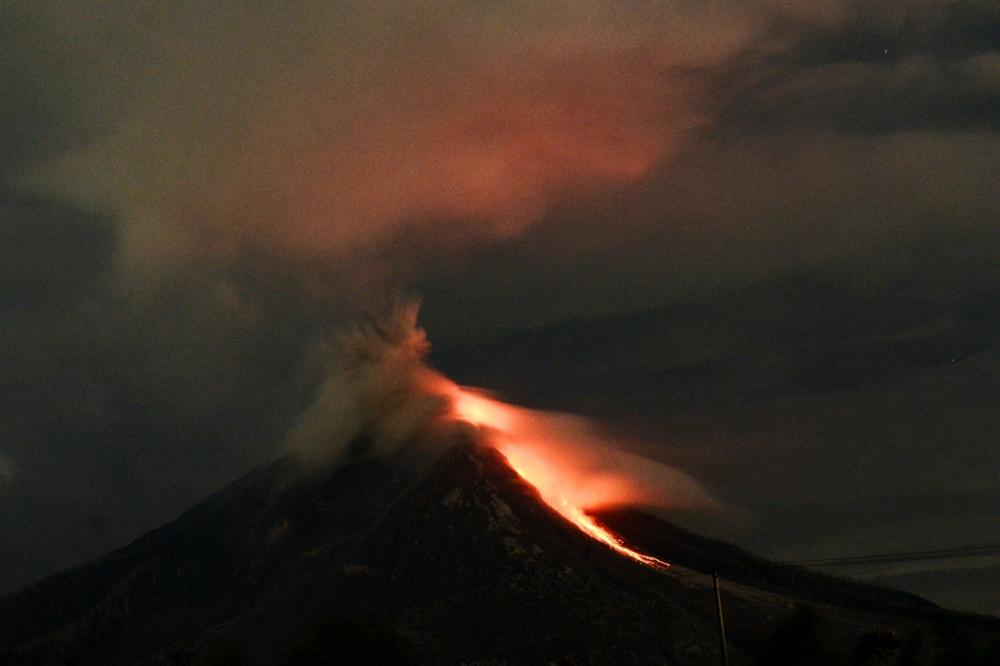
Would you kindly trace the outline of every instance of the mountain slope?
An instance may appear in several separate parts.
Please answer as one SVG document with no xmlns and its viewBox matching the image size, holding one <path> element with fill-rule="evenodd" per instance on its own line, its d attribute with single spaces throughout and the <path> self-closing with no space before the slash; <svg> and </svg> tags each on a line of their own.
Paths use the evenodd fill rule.
<svg viewBox="0 0 1000 666">
<path fill-rule="evenodd" d="M 707 663 L 717 654 L 713 599 L 705 577 L 682 565 L 664 573 L 622 557 L 582 533 L 544 503 L 495 450 L 463 441 L 420 468 L 404 456 L 393 460 L 357 459 L 321 476 L 286 458 L 247 476 L 191 509 L 181 518 L 96 561 L 48 579 L 0 602 L 0 661 L 7 663 L 131 664 L 136 663 Z M 759 586 L 726 583 L 727 612 L 731 612 L 733 663 L 749 663 L 767 650 L 767 637 L 806 598 L 830 621 L 830 649 L 845 656 L 865 629 L 890 626 L 906 631 L 939 619 L 944 612 L 911 596 L 884 592 L 847 600 L 817 596 L 808 578 L 759 582 L 763 562 L 733 553 L 643 514 L 627 513 L 602 517 L 666 560 L 676 551 L 689 567 L 727 558 L 731 576 Z"/>
</svg>

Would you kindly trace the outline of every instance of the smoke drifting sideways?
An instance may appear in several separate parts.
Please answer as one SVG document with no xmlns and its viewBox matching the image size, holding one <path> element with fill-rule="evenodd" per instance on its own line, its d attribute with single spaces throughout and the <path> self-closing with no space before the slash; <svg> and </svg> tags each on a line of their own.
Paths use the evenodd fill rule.
<svg viewBox="0 0 1000 666">
<path fill-rule="evenodd" d="M 283 259 L 316 259 L 344 267 L 355 283 L 377 282 L 389 262 L 372 260 L 395 235 L 415 228 L 450 252 L 460 245 L 517 235 L 558 203 L 603 187 L 639 180 L 667 158 L 686 135 L 708 122 L 706 73 L 756 43 L 771 25 L 775 2 L 750 2 L 734 8 L 695 3 L 653 2 L 627 5 L 599 0 L 492 3 L 383 2 L 304 3 L 289 7 L 224 0 L 208 11 L 199 3 L 80 2 L 73 5 L 46 0 L 17 18 L 40 46 L 24 43 L 28 62 L 74 62 L 74 68 L 51 74 L 74 100 L 77 117 L 66 120 L 81 138 L 70 149 L 38 160 L 20 181 L 27 188 L 56 194 L 123 222 L 122 262 L 127 275 L 146 275 L 199 261 L 224 262 L 249 249 L 269 251 Z M 376 274 L 359 279 L 360 266 Z M 48 80 L 31 70 L 24 78 Z"/>
<path fill-rule="evenodd" d="M 689 476 L 667 465 L 623 451 L 602 436 L 594 425 L 580 416 L 529 409 L 507 404 L 480 391 L 459 386 L 425 363 L 430 346 L 423 330 L 417 324 L 418 304 L 407 303 L 394 306 L 389 313 L 372 317 L 343 333 L 334 348 L 327 377 L 287 441 L 291 450 L 310 465 L 323 469 L 356 455 L 393 456 L 412 446 L 421 455 L 431 455 L 473 428 L 478 440 L 499 450 L 521 476 L 534 485 L 548 503 L 579 525 L 583 511 L 618 505 L 633 505 L 667 509 L 724 509 L 722 505 Z"/>
</svg>

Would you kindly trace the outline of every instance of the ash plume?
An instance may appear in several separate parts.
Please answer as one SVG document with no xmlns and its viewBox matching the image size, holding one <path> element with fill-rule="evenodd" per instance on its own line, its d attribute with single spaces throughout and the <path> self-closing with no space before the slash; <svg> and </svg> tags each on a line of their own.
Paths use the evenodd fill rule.
<svg viewBox="0 0 1000 666">
<path fill-rule="evenodd" d="M 415 442 L 439 420 L 446 410 L 446 397 L 440 389 L 443 379 L 426 365 L 425 359 L 430 347 L 424 331 L 417 326 L 418 302 L 395 303 L 387 311 L 372 315 L 344 331 L 331 343 L 325 378 L 320 384 L 314 400 L 302 415 L 288 439 L 290 449 L 309 462 L 320 465 L 331 464 L 352 453 L 361 454 L 390 455 L 403 444 Z M 363 436 L 369 437 L 368 450 L 352 450 L 350 446 Z"/>
<path fill-rule="evenodd" d="M 122 264 L 131 275 L 153 273 L 200 258 L 228 261 L 249 246 L 265 248 L 281 256 L 315 257 L 367 265 L 381 243 L 414 224 L 446 247 L 521 233 L 557 202 L 603 187 L 640 180 L 670 155 L 690 132 L 710 122 L 704 73 L 746 50 L 766 33 L 774 14 L 826 22 L 834 11 L 811 3 L 799 10 L 776 9 L 777 2 L 748 3 L 734 11 L 688 3 L 655 2 L 627 7 L 605 1 L 484 3 L 395 2 L 271 5 L 226 0 L 207 13 L 200 3 L 159 4 L 87 1 L 73 4 L 40 2 L 34 12 L 9 11 L 23 34 L 42 35 L 55 52 L 37 61 L 76 62 L 62 94 L 78 101 L 80 127 L 70 149 L 36 159 L 19 180 L 33 189 L 57 193 L 123 220 Z"/>
<path fill-rule="evenodd" d="M 625 504 L 642 505 L 670 509 L 722 509 L 722 505 L 691 477 L 671 467 L 622 450 L 592 423 L 579 416 L 523 408 L 498 401 L 482 392 L 457 385 L 425 362 L 431 346 L 417 322 L 419 303 L 401 301 L 347 329 L 333 344 L 326 377 L 288 439 L 288 448 L 310 464 L 324 468 L 356 455 L 392 456 L 406 446 L 418 455 L 431 455 L 452 443 L 472 425 L 480 442 L 498 449 L 529 482 L 536 483 L 545 498 L 555 497 L 585 509 Z"/>
</svg>

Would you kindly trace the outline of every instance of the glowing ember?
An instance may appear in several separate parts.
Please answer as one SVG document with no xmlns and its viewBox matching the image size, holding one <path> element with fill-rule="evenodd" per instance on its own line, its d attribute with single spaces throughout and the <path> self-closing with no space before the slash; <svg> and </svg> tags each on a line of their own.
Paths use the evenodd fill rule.
<svg viewBox="0 0 1000 666">
<path fill-rule="evenodd" d="M 668 563 L 630 548 L 617 536 L 598 524 L 585 510 L 621 502 L 629 496 L 626 480 L 611 474 L 592 471 L 580 472 L 581 465 L 564 464 L 567 447 L 554 445 L 554 440 L 559 438 L 557 423 L 553 426 L 552 417 L 546 418 L 530 410 L 522 409 L 455 386 L 450 390 L 455 417 L 487 430 L 491 442 L 507 459 L 512 468 L 526 481 L 536 488 L 545 502 L 590 537 L 605 544 L 619 553 L 650 567 L 661 569 L 669 567 Z"/>
</svg>

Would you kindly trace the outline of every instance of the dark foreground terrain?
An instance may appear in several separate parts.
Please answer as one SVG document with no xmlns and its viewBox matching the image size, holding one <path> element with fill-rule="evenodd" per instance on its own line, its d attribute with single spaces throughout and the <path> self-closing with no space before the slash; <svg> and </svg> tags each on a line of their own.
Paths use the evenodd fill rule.
<svg viewBox="0 0 1000 666">
<path fill-rule="evenodd" d="M 0 664 L 397 664 L 420 663 L 513 664 L 714 664 L 720 661 L 710 570 L 720 569 L 732 664 L 1000 664 L 1000 620 L 950 613 L 915 596 L 771 564 L 731 546 L 690 534 L 647 514 L 624 508 L 597 516 L 635 546 L 675 564 L 663 573 L 622 557 L 584 535 L 544 504 L 495 450 L 464 441 L 446 450 L 416 474 L 410 461 L 356 460 L 320 476 L 288 458 L 256 471 L 199 504 L 177 520 L 96 561 L 52 577 L 0 601 Z"/>
</svg>

